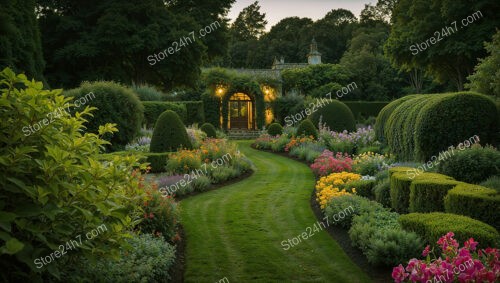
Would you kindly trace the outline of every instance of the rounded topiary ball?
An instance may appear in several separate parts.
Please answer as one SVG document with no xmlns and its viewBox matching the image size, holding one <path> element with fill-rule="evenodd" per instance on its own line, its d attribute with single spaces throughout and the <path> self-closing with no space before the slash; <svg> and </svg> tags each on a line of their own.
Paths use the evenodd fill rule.
<svg viewBox="0 0 500 283">
<path fill-rule="evenodd" d="M 212 124 L 208 123 L 204 123 L 200 128 L 201 131 L 205 132 L 208 138 L 216 138 L 216 130 L 214 126 Z"/>
<path fill-rule="evenodd" d="M 151 152 L 167 152 L 176 151 L 180 148 L 192 149 L 192 144 L 185 127 L 180 118 L 174 111 L 168 110 L 160 115 L 156 123 L 154 128 L 153 133 L 151 140 L 150 149 Z"/>
<path fill-rule="evenodd" d="M 272 123 L 269 127 L 267 131 L 269 135 L 273 136 L 282 135 L 283 131 L 283 127 L 278 123 Z"/>
<path fill-rule="evenodd" d="M 304 119 L 299 125 L 297 129 L 297 136 L 313 136 L 315 140 L 316 139 L 318 138 L 318 131 L 314 125 L 309 119 Z"/>
<path fill-rule="evenodd" d="M 134 139 L 139 132 L 143 118 L 144 109 L 140 101 L 132 90 L 117 83 L 106 81 L 99 81 L 97 82 L 83 82 L 79 88 L 65 91 L 63 95 L 74 97 L 73 106 L 69 108 L 71 112 L 81 112 L 88 106 L 95 107 L 98 109 L 92 112 L 93 117 L 85 117 L 89 121 L 85 124 L 88 132 L 94 133 L 98 133 L 99 126 L 109 123 L 115 123 L 118 131 L 111 135 L 103 137 L 110 142 L 109 150 L 119 150 Z"/>
<path fill-rule="evenodd" d="M 356 125 L 355 118 L 352 112 L 349 107 L 345 104 L 337 100 L 333 100 L 326 104 L 321 105 L 317 105 L 317 109 L 311 109 L 311 111 L 317 110 L 309 116 L 314 125 L 318 125 L 321 116 L 321 122 L 327 126 L 332 131 L 341 132 L 345 130 L 350 132 L 356 130 Z"/>
</svg>

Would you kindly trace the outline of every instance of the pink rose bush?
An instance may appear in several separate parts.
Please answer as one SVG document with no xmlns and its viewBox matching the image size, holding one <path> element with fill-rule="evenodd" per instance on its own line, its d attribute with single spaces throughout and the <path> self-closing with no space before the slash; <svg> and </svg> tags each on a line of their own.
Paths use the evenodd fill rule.
<svg viewBox="0 0 500 283">
<path fill-rule="evenodd" d="M 411 282 L 432 283 L 436 282 L 449 283 L 453 282 L 476 283 L 490 282 L 488 283 L 500 282 L 500 253 L 498 249 L 494 248 L 488 248 L 484 250 L 476 250 L 477 244 L 472 238 L 465 242 L 463 247 L 459 249 L 459 244 L 454 238 L 454 233 L 450 232 L 440 238 L 437 242 L 441 250 L 441 256 L 431 260 L 430 254 L 434 254 L 428 245 L 421 255 L 427 258 L 424 260 L 411 259 L 406 267 L 400 264 L 399 266 L 393 268 L 392 277 L 396 283 L 407 282 Z"/>
<path fill-rule="evenodd" d="M 347 153 L 343 153 L 339 152 L 334 155 L 334 153 L 328 150 L 324 150 L 320 156 L 316 158 L 314 162 L 310 167 L 314 173 L 318 176 L 324 176 L 328 175 L 332 173 L 337 173 L 346 171 L 350 172 L 352 169 L 353 161 Z"/>
</svg>

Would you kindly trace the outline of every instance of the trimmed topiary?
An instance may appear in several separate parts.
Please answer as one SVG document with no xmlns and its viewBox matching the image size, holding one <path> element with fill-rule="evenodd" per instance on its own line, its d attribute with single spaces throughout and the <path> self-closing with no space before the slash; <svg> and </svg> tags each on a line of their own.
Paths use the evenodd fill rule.
<svg viewBox="0 0 500 283">
<path fill-rule="evenodd" d="M 463 183 L 458 185 L 453 189 L 449 191 L 447 195 L 444 199 L 445 212 L 465 215 L 480 220 L 491 225 L 500 231 L 500 215 L 499 211 L 500 205 L 500 195 L 496 190 L 475 185 Z"/>
<path fill-rule="evenodd" d="M 493 144 L 497 142 L 498 132 L 498 115 L 496 106 L 493 100 L 483 95 L 471 92 L 461 92 L 457 93 L 433 95 L 433 99 L 430 99 L 428 104 L 423 107 L 418 116 L 415 128 L 415 142 L 416 158 L 422 161 L 426 161 L 441 151 L 446 150 L 451 146 L 462 142 L 474 136 L 479 136 L 480 140 L 482 144 Z"/>
<path fill-rule="evenodd" d="M 278 123 L 273 123 L 270 125 L 269 126 L 267 131 L 269 135 L 273 136 L 282 135 L 283 131 L 283 127 Z"/>
<path fill-rule="evenodd" d="M 171 110 L 177 113 L 183 122 L 186 121 L 187 113 L 186 106 L 182 104 L 173 102 L 146 101 L 142 103 L 144 107 L 144 118 L 143 122 L 148 128 L 152 128 L 155 124 L 161 114 L 167 110 Z"/>
<path fill-rule="evenodd" d="M 374 187 L 373 192 L 375 196 L 375 200 L 380 203 L 385 207 L 391 207 L 390 185 L 390 178 L 389 180 L 388 178 L 381 181 Z"/>
<path fill-rule="evenodd" d="M 315 140 L 316 139 L 318 138 L 318 131 L 314 125 L 309 119 L 304 119 L 299 125 L 297 129 L 297 136 L 313 136 Z"/>
<path fill-rule="evenodd" d="M 415 97 L 417 96 L 415 95 L 409 95 L 407 96 L 406 96 L 391 102 L 381 110 L 377 117 L 375 127 L 374 127 L 376 134 L 377 139 L 381 142 L 385 142 L 386 140 L 385 138 L 386 124 L 389 118 L 395 109 L 400 105 L 406 101 Z"/>
<path fill-rule="evenodd" d="M 311 114 L 309 118 L 310 118 L 314 125 L 318 125 L 321 117 L 321 123 L 326 125 L 330 130 L 340 132 L 346 130 L 349 132 L 356 131 L 356 125 L 355 118 L 349 107 L 343 103 L 337 100 L 333 100 L 325 105 L 317 107 L 317 110 Z M 316 109 L 310 109 L 313 111 Z"/>
<path fill-rule="evenodd" d="M 405 215 L 401 215 L 399 218 L 399 222 L 405 230 L 415 232 L 425 239 L 428 244 L 435 245 L 439 238 L 451 231 L 455 234 L 455 238 L 460 242 L 464 242 L 471 238 L 479 242 L 480 248 L 495 247 L 499 245 L 500 236 L 498 232 L 491 226 L 478 220 L 473 219 L 469 217 L 453 214 L 437 212 L 432 213 L 413 213 Z"/>
<path fill-rule="evenodd" d="M 150 151 L 159 153 L 176 151 L 180 148 L 184 148 L 191 149 L 192 145 L 189 137 L 187 133 L 186 129 L 179 116 L 174 112 L 174 111 L 168 110 L 161 114 L 156 123 L 153 133 L 150 146 Z"/>
<path fill-rule="evenodd" d="M 356 192 L 357 195 L 368 198 L 373 199 L 373 191 L 372 191 L 377 181 L 373 180 L 355 180 L 357 181 L 352 181 L 347 184 L 347 187 L 351 188 L 355 188 Z"/>
<path fill-rule="evenodd" d="M 112 134 L 105 135 L 104 139 L 108 140 L 112 144 L 107 147 L 114 151 L 124 148 L 126 144 L 134 140 L 139 132 L 143 118 L 143 106 L 133 91 L 117 83 L 104 81 L 97 82 L 83 82 L 79 88 L 64 92 L 65 96 L 74 96 L 74 105 L 71 109 L 71 112 L 81 112 L 86 106 L 98 108 L 92 113 L 94 117 L 87 117 L 88 122 L 84 124 L 87 128 L 86 132 L 98 133 L 99 127 L 108 123 L 115 123 L 118 131 Z"/>
<path fill-rule="evenodd" d="M 215 127 L 212 124 L 208 123 L 204 123 L 200 128 L 200 130 L 206 133 L 208 138 L 216 138 L 217 136 Z"/>
<path fill-rule="evenodd" d="M 417 178 L 417 180 L 413 181 L 410 188 L 409 212 L 444 212 L 444 199 L 449 190 L 453 189 L 459 182 L 454 180 L 450 180 L 445 178 L 441 179 L 433 179 Z"/>
<path fill-rule="evenodd" d="M 465 146 L 462 146 L 454 150 L 449 158 L 439 163 L 438 168 L 439 172 L 453 177 L 458 180 L 470 183 L 478 183 L 483 181 L 492 176 L 500 175 L 500 152 L 494 148 L 488 147 L 473 146 L 472 148 L 463 150 Z"/>
</svg>

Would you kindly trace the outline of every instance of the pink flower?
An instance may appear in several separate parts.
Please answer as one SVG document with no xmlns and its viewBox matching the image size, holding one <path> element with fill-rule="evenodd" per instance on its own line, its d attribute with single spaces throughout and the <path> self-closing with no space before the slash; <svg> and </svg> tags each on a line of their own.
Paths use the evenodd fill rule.
<svg viewBox="0 0 500 283">
<path fill-rule="evenodd" d="M 409 274 L 410 273 L 405 272 L 405 271 L 404 267 L 401 264 L 397 267 L 395 267 L 393 268 L 392 277 L 395 281 L 396 283 L 400 283 L 404 281 Z"/>
<path fill-rule="evenodd" d="M 422 253 L 422 256 L 426 257 L 430 252 L 430 245 L 427 245 Z"/>
<path fill-rule="evenodd" d="M 476 245 L 477 247 L 478 242 L 475 242 L 473 238 L 470 238 L 468 241 L 464 242 L 464 247 L 465 247 L 470 250 L 473 251 L 477 250 L 476 249 Z"/>
</svg>

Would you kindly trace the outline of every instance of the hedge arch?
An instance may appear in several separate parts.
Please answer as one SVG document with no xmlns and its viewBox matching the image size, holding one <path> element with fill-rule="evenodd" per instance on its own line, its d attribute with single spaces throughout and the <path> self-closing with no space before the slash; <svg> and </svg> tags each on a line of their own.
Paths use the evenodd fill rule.
<svg viewBox="0 0 500 283">
<path fill-rule="evenodd" d="M 224 130 L 228 129 L 229 101 L 232 96 L 237 93 L 243 93 L 247 95 L 252 99 L 253 103 L 253 114 L 255 118 L 256 128 L 261 129 L 265 124 L 265 106 L 264 97 L 262 92 L 258 83 L 253 80 L 249 77 L 243 76 L 234 77 L 229 83 L 229 87 L 222 98 L 222 126 Z"/>
</svg>

